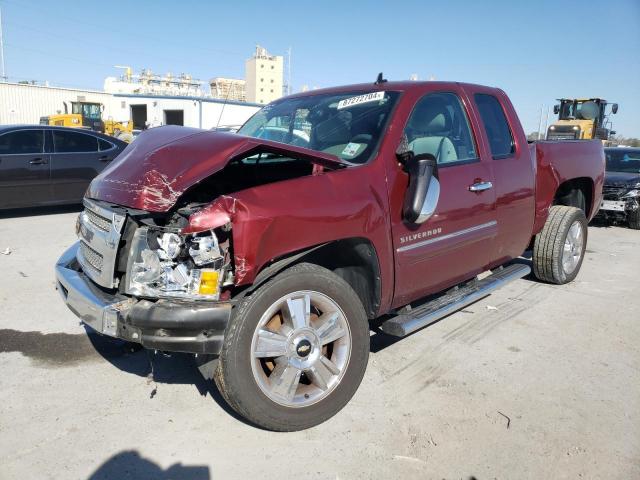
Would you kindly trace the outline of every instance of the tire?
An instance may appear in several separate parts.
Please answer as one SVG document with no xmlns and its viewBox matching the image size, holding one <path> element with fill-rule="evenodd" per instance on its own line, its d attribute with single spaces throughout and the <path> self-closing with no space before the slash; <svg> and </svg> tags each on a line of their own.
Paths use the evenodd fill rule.
<svg viewBox="0 0 640 480">
<path fill-rule="evenodd" d="M 535 237 L 532 260 L 534 276 L 538 279 L 549 283 L 562 284 L 570 282 L 575 279 L 581 267 L 586 247 L 588 231 L 586 218 L 583 211 L 579 208 L 557 205 L 550 208 L 549 215 L 541 232 Z"/>
<path fill-rule="evenodd" d="M 640 230 L 640 209 L 628 213 L 627 215 L 627 219 L 629 227 L 632 229 Z"/>
<path fill-rule="evenodd" d="M 367 317 L 361 301 L 350 285 L 329 270 L 313 264 L 300 263 L 277 275 L 241 301 L 235 308 L 227 328 L 214 380 L 222 396 L 236 412 L 255 425 L 272 431 L 297 431 L 320 424 L 334 415 L 344 407 L 355 393 L 365 373 L 369 352 L 369 329 Z M 294 320 L 306 317 L 306 323 Z M 293 315 L 306 310 L 306 315 Z M 335 336 L 337 340 L 327 341 Z"/>
</svg>

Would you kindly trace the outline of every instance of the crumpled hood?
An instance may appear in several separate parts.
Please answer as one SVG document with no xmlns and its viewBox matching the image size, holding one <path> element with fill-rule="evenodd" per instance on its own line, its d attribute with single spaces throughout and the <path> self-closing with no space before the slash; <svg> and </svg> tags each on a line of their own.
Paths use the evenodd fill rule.
<svg viewBox="0 0 640 480">
<path fill-rule="evenodd" d="M 172 208 L 180 196 L 189 188 L 211 175 L 223 169 L 231 159 L 256 149 L 277 153 L 293 154 L 321 165 L 334 167 L 342 163 L 337 157 L 303 148 L 226 132 L 218 132 L 175 126 L 163 126 L 145 131 L 133 142 L 104 170 L 92 181 L 86 194 L 90 198 L 151 212 L 165 212 Z"/>
<path fill-rule="evenodd" d="M 605 179 L 605 186 L 618 187 L 627 187 L 631 188 L 640 183 L 640 174 L 636 173 L 618 172 L 606 172 Z"/>
</svg>

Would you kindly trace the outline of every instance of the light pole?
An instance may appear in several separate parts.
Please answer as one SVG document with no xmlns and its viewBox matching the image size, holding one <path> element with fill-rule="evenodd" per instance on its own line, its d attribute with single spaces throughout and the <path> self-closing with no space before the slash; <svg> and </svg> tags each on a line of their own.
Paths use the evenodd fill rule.
<svg viewBox="0 0 640 480">
<path fill-rule="evenodd" d="M 1 72 L 0 79 L 6 81 L 7 77 L 6 76 L 5 68 L 4 53 L 3 34 L 2 21 L 2 17 L 1 6 L 0 9 L 0 64 Z"/>
</svg>

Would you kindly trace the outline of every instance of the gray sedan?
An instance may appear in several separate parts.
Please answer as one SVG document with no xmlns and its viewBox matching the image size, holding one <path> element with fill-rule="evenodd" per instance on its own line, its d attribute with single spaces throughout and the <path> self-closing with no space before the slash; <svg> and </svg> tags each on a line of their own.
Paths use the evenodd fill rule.
<svg viewBox="0 0 640 480">
<path fill-rule="evenodd" d="M 80 203 L 91 180 L 128 145 L 115 138 L 88 130 L 59 127 L 34 125 L 21 125 L 19 126 L 0 126 L 0 209 Z"/>
</svg>

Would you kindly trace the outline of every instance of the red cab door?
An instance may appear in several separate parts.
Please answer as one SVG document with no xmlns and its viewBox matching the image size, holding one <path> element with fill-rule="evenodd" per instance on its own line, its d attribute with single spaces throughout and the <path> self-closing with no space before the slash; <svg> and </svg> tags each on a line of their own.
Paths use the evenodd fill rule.
<svg viewBox="0 0 640 480">
<path fill-rule="evenodd" d="M 437 178 L 440 190 L 433 214 L 421 224 L 409 223 L 402 218 L 402 209 L 409 178 L 398 161 L 389 162 L 390 200 L 393 244 L 395 259 L 395 290 L 393 307 L 400 306 L 468 279 L 483 271 L 491 260 L 492 243 L 497 231 L 494 182 L 490 158 L 482 158 L 474 133 L 477 124 L 476 119 L 468 115 L 467 98 L 461 90 L 427 93 L 415 103 L 404 130 L 409 148 L 416 154 L 431 153 L 437 160 Z"/>
</svg>

